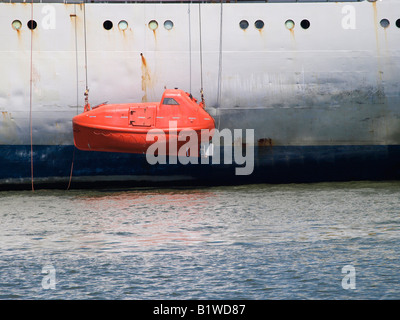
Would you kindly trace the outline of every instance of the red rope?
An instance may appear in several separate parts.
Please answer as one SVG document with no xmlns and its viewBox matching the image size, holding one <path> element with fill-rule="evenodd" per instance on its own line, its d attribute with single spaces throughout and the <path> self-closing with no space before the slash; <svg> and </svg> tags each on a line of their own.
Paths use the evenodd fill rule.
<svg viewBox="0 0 400 320">
<path fill-rule="evenodd" d="M 68 190 L 70 189 L 71 181 L 72 181 L 73 171 L 74 162 L 75 152 L 75 147 L 74 145 L 73 156 L 72 155 L 71 169 L 70 174 L 69 181 L 67 189 Z"/>
<path fill-rule="evenodd" d="M 34 190 L 34 183 L 33 179 L 34 175 L 33 170 L 33 141 L 32 136 L 33 138 L 32 129 L 32 97 L 33 77 L 33 0 L 32 0 L 31 5 L 31 38 L 30 59 L 30 140 L 31 154 L 30 152 L 31 158 L 31 187 L 33 192 Z"/>
</svg>

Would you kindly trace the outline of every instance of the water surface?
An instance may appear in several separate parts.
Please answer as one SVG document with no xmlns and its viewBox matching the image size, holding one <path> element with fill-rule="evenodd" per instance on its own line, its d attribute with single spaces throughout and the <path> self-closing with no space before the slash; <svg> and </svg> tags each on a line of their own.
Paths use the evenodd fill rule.
<svg viewBox="0 0 400 320">
<path fill-rule="evenodd" d="M 255 185 L 228 187 L 159 189 L 155 188 L 143 188 L 123 190 L 49 190 L 0 192 L 0 299 L 400 299 L 400 279 L 398 273 L 400 266 L 400 182 L 351 182 L 346 183 L 293 184 L 285 185 Z M 342 272 L 342 268 L 349 265 L 355 269 L 355 289 L 344 289 L 341 282 L 347 274 Z M 54 267 L 55 288 L 46 289 L 42 281 L 47 275 L 48 266 Z"/>
</svg>

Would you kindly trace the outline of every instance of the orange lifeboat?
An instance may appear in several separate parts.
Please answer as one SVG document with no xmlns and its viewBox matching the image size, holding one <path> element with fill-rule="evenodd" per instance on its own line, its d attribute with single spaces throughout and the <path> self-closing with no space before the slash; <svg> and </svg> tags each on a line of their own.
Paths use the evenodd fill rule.
<svg viewBox="0 0 400 320">
<path fill-rule="evenodd" d="M 74 144 L 78 149 L 88 151 L 122 152 L 127 153 L 145 153 L 151 144 L 158 140 L 153 137 L 148 138 L 148 134 L 162 133 L 166 143 L 166 154 L 170 154 L 168 144 L 173 138 L 177 143 L 177 150 L 187 142 L 178 135 L 184 130 L 196 135 L 199 148 L 201 142 L 208 142 L 211 138 L 215 124 L 214 119 L 205 111 L 203 102 L 198 103 L 190 94 L 178 89 L 166 89 L 160 102 L 113 104 L 105 104 L 92 108 L 87 104 L 83 113 L 73 117 L 73 124 Z M 203 128 L 210 131 L 210 136 L 200 134 Z"/>
</svg>

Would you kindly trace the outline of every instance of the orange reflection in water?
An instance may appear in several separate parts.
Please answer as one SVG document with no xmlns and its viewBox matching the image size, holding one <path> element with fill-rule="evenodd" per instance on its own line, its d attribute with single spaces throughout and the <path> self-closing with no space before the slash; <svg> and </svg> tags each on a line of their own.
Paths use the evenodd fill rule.
<svg viewBox="0 0 400 320">
<path fill-rule="evenodd" d="M 96 194 L 78 198 L 78 205 L 81 211 L 79 218 L 82 224 L 96 230 L 84 236 L 82 245 L 88 244 L 92 246 L 96 244 L 110 246 L 109 250 L 129 251 L 142 246 L 155 246 L 174 243 L 194 244 L 200 242 L 208 241 L 210 233 L 204 228 L 213 224 L 213 216 L 210 212 L 209 204 L 218 196 L 214 193 L 204 190 L 154 190 L 136 191 L 110 192 L 103 195 Z"/>
</svg>

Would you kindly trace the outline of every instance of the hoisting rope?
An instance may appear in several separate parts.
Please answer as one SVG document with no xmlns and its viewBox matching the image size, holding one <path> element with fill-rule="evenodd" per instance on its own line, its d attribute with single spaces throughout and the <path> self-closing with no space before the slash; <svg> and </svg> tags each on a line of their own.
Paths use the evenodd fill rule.
<svg viewBox="0 0 400 320">
<path fill-rule="evenodd" d="M 192 93 L 192 59 L 191 40 L 191 18 L 190 3 L 188 3 L 188 20 L 189 26 L 188 30 L 189 34 L 189 79 L 189 92 Z"/>
<path fill-rule="evenodd" d="M 34 185 L 33 158 L 33 148 L 32 117 L 32 102 L 33 80 L 33 32 L 34 28 L 33 11 L 33 0 L 31 2 L 31 22 L 30 20 L 31 26 L 31 30 L 30 57 L 30 113 L 29 117 L 30 121 L 30 151 L 31 173 L 31 189 L 33 193 L 34 191 Z"/>
<path fill-rule="evenodd" d="M 86 1 L 87 0 L 83 1 L 84 31 L 84 40 L 85 62 L 85 93 L 84 91 L 85 102 L 84 111 L 86 111 L 90 110 L 90 105 L 88 99 L 89 88 L 88 88 L 87 55 L 87 43 L 86 36 L 87 32 L 86 25 Z M 69 181 L 67 189 L 68 190 L 70 189 L 73 173 L 74 161 L 76 148 L 73 145 L 73 153 L 72 157 L 70 174 Z M 77 39 L 76 18 L 75 21 L 75 32 L 76 42 L 75 46 L 76 52 L 76 57 L 77 57 L 78 48 L 77 47 Z M 76 58 L 77 71 L 77 84 L 78 82 L 78 61 Z M 79 104 L 78 97 L 78 92 L 77 95 L 77 105 Z M 76 13 L 76 5 L 75 7 L 75 15 Z M 78 84 L 77 86 L 77 93 L 78 91 Z"/>
<path fill-rule="evenodd" d="M 218 79 L 217 100 L 218 123 L 217 128 L 220 129 L 220 117 L 221 113 L 220 110 L 221 106 L 222 90 L 222 83 L 221 85 L 222 79 L 222 44 L 223 24 L 223 0 L 221 0 L 220 11 L 220 33 L 219 54 L 219 58 Z"/>
<path fill-rule="evenodd" d="M 90 110 L 90 106 L 88 100 L 89 91 L 88 82 L 88 72 L 87 53 L 87 40 L 86 33 L 87 35 L 86 24 L 86 0 L 85 0 L 83 4 L 84 4 L 83 8 L 84 20 L 84 33 L 85 61 L 85 82 L 86 86 L 84 95 L 85 97 L 85 112 L 87 109 Z"/>
<path fill-rule="evenodd" d="M 201 97 L 201 103 L 204 108 L 205 104 L 204 99 L 203 80 L 203 70 L 202 51 L 202 35 L 201 16 L 201 3 L 199 3 L 199 34 L 200 40 L 199 38 L 200 54 L 200 67 L 201 87 L 200 91 Z"/>
<path fill-rule="evenodd" d="M 74 31 L 75 37 L 75 64 L 76 64 L 75 68 L 76 76 L 76 114 L 80 113 L 79 112 L 79 76 L 78 49 L 78 39 L 77 22 L 77 18 L 76 16 L 77 12 L 76 7 L 76 3 L 74 6 L 74 23 L 75 33 Z"/>
<path fill-rule="evenodd" d="M 76 9 L 76 5 L 74 6 L 75 24 L 74 22 L 75 28 L 75 52 L 76 72 L 76 108 L 77 106 L 76 114 L 78 114 L 79 96 L 79 81 L 78 70 L 79 72 L 78 63 L 78 49 L 77 32 L 77 28 Z M 68 191 L 70 189 L 73 173 L 74 162 L 75 154 L 75 146 L 73 146 L 73 151 L 71 164 L 69 180 L 67 188 Z"/>
</svg>

